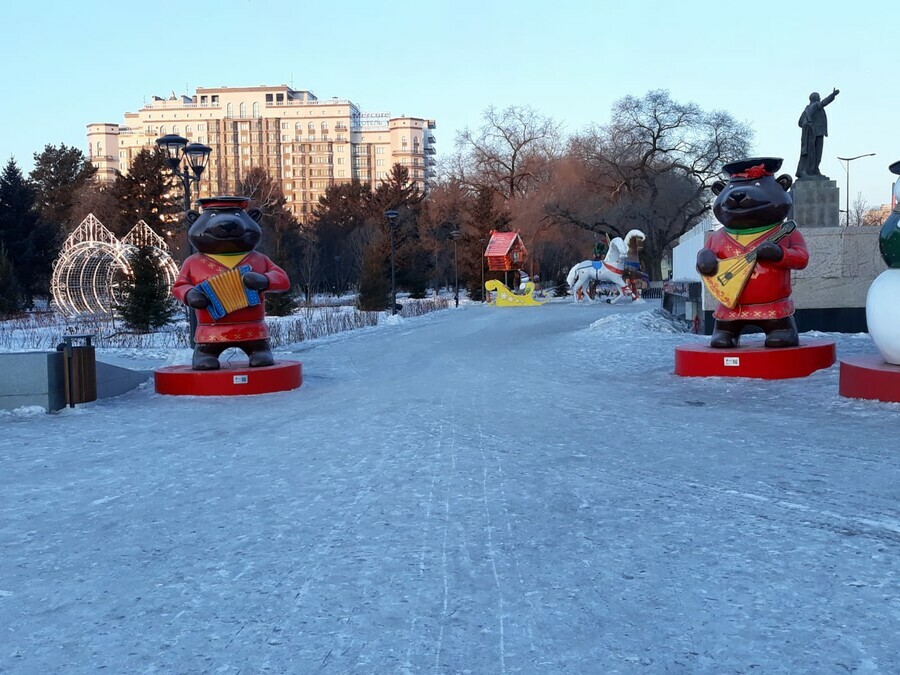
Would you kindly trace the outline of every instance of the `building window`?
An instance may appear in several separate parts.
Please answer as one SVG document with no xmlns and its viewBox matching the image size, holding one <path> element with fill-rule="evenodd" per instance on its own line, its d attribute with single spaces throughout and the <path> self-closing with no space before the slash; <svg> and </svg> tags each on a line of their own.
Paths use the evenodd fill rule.
<svg viewBox="0 0 900 675">
<path fill-rule="evenodd" d="M 177 125 L 173 127 L 173 134 L 176 134 L 176 136 L 179 132 L 179 128 Z"/>
<path fill-rule="evenodd" d="M 219 103 L 219 96 L 217 95 L 212 95 L 211 97 L 211 101 L 212 105 L 218 105 Z"/>
<path fill-rule="evenodd" d="M 254 102 L 252 108 L 253 116 L 254 118 L 258 118 L 260 117 L 259 108 L 259 104 L 258 102 Z"/>
<path fill-rule="evenodd" d="M 337 178 L 338 177 L 342 178 L 345 177 L 345 171 L 343 170 L 338 170 L 337 174 Z"/>
<path fill-rule="evenodd" d="M 379 146 L 377 147 L 376 148 L 376 154 L 384 154 L 384 152 L 385 148 L 383 146 Z"/>
<path fill-rule="evenodd" d="M 323 132 L 327 132 L 328 130 L 328 126 L 327 121 L 322 121 L 321 125 L 321 129 Z"/>
<path fill-rule="evenodd" d="M 246 103 L 242 102 L 239 106 L 239 115 L 242 119 L 246 117 Z"/>
<path fill-rule="evenodd" d="M 376 166 L 384 166 L 385 164 L 385 160 L 383 159 L 377 159 L 376 162 Z"/>
<path fill-rule="evenodd" d="M 187 135 L 191 135 L 192 133 L 192 127 L 189 125 L 187 125 L 185 131 Z"/>
<path fill-rule="evenodd" d="M 315 126 L 313 122 L 309 122 L 308 125 L 308 129 L 310 133 L 314 133 L 315 129 Z"/>
<path fill-rule="evenodd" d="M 159 136 L 166 135 L 166 127 L 164 126 L 160 126 L 159 129 Z"/>
<path fill-rule="evenodd" d="M 231 118 L 233 117 L 233 104 L 229 102 L 226 106 L 226 117 Z"/>
<path fill-rule="evenodd" d="M 288 123 L 284 122 L 281 125 L 281 129 L 288 129 Z"/>
<path fill-rule="evenodd" d="M 335 148 L 336 152 L 344 152 L 344 150 L 345 146 L 341 145 Z"/>
<path fill-rule="evenodd" d="M 340 164 L 344 164 L 344 158 L 341 157 L 336 159 L 336 163 L 340 165 Z"/>
</svg>

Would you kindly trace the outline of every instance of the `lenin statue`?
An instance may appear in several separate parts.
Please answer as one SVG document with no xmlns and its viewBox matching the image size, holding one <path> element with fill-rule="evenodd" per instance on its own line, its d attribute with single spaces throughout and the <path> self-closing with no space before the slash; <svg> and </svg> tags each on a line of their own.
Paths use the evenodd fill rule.
<svg viewBox="0 0 900 675">
<path fill-rule="evenodd" d="M 819 93 L 814 92 L 809 96 L 810 101 L 799 118 L 798 124 L 801 128 L 801 152 L 796 175 L 798 179 L 809 178 L 826 178 L 820 172 L 819 167 L 822 157 L 824 137 L 827 136 L 827 117 L 824 109 L 839 94 L 839 90 L 834 89 L 832 93 L 821 101 Z"/>
</svg>

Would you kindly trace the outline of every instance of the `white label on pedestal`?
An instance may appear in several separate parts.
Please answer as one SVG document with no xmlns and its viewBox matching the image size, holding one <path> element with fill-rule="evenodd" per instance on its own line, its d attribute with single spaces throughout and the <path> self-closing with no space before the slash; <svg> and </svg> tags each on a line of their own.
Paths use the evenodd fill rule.
<svg viewBox="0 0 900 675">
<path fill-rule="evenodd" d="M 248 384 L 248 375 L 234 375 L 233 378 L 233 384 Z"/>
<path fill-rule="evenodd" d="M 740 366 L 740 357 L 724 357 L 724 366 Z"/>
</svg>

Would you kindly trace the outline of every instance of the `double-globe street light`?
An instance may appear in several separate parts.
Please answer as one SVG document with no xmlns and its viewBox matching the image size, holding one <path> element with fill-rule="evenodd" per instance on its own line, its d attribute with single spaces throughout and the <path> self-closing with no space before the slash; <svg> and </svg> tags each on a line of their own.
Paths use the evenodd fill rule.
<svg viewBox="0 0 900 675">
<path fill-rule="evenodd" d="M 157 146 L 165 152 L 167 164 L 172 172 L 182 183 L 184 200 L 183 205 L 185 221 L 185 230 L 187 242 L 185 258 L 194 252 L 188 233 L 187 213 L 191 210 L 191 182 L 199 183 L 202 175 L 207 165 L 212 149 L 205 145 L 198 143 L 189 143 L 187 139 L 175 134 L 168 134 L 156 139 Z M 188 307 L 190 339 L 191 348 L 195 346 L 194 337 L 197 325 L 196 312 Z"/>
<path fill-rule="evenodd" d="M 849 189 L 850 183 L 850 162 L 857 159 L 865 157 L 873 156 L 877 153 L 868 153 L 848 158 L 842 157 L 838 157 L 839 160 L 846 162 L 846 225 L 850 226 L 850 193 Z"/>
<path fill-rule="evenodd" d="M 396 210 L 392 209 L 384 213 L 388 221 L 390 234 L 390 252 L 391 274 L 391 314 L 396 315 L 396 298 L 395 275 L 394 250 L 394 229 L 399 215 Z"/>
</svg>

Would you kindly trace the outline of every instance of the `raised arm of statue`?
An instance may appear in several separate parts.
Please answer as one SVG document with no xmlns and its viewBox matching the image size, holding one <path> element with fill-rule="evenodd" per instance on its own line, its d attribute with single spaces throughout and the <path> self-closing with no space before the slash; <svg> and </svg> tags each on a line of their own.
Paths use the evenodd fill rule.
<svg viewBox="0 0 900 675">
<path fill-rule="evenodd" d="M 831 103 L 840 92 L 835 88 L 831 94 L 826 97 L 820 102 L 823 107 Z"/>
</svg>

